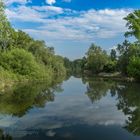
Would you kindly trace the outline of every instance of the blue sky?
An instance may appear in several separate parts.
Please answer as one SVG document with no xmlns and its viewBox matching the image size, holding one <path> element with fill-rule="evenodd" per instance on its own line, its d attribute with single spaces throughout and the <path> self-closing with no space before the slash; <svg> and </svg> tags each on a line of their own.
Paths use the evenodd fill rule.
<svg viewBox="0 0 140 140">
<path fill-rule="evenodd" d="M 123 34 L 127 29 L 125 26 L 126 22 L 122 19 L 124 17 L 135 9 L 140 9 L 140 0 L 4 0 L 7 7 L 6 12 L 7 16 L 15 29 L 21 29 L 28 33 L 33 37 L 37 39 L 45 40 L 48 46 L 53 46 L 57 54 L 65 56 L 71 59 L 74 59 L 83 57 L 85 53 L 88 49 L 91 43 L 94 43 L 102 46 L 102 48 L 108 51 L 116 45 L 124 40 Z"/>
</svg>

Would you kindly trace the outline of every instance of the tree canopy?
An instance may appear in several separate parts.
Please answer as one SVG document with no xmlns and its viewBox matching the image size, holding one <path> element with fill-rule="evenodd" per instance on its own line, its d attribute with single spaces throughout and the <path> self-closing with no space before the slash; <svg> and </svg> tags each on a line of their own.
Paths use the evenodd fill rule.
<svg viewBox="0 0 140 140">
<path fill-rule="evenodd" d="M 138 39 L 140 42 L 140 10 L 135 10 L 134 12 L 129 14 L 128 16 L 124 18 L 127 22 L 126 26 L 128 27 L 129 31 L 128 30 L 125 34 L 126 37 L 131 36 L 135 36 L 137 40 Z"/>
</svg>

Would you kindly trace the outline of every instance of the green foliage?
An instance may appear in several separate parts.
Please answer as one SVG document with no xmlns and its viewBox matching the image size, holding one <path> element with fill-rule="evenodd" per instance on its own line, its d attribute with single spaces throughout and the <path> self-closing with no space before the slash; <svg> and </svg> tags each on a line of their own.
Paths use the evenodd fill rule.
<svg viewBox="0 0 140 140">
<path fill-rule="evenodd" d="M 81 59 L 77 59 L 73 61 L 71 61 L 67 58 L 64 58 L 64 65 L 66 68 L 68 76 L 69 75 L 79 76 L 83 73 L 85 66 L 86 62 L 86 58 L 84 57 Z"/>
<path fill-rule="evenodd" d="M 18 32 L 14 31 L 13 34 L 12 38 L 13 42 L 10 42 L 14 44 L 12 46 L 15 48 L 21 48 L 27 50 L 29 49 L 31 43 L 34 42 L 34 39 L 33 39 L 26 33 L 20 30 L 16 31 Z"/>
<path fill-rule="evenodd" d="M 140 10 L 135 10 L 134 12 L 129 14 L 128 16 L 124 18 L 127 22 L 126 26 L 128 27 L 129 31 L 125 33 L 125 35 L 126 37 L 131 36 L 135 36 L 138 41 L 139 42 L 132 43 L 134 44 L 130 43 L 129 44 L 127 43 L 126 47 L 124 47 L 125 46 L 124 44 L 123 46 L 123 48 L 126 48 L 124 49 L 126 50 L 122 53 L 120 53 L 121 55 L 120 59 L 119 59 L 121 67 L 123 68 L 122 72 L 129 74 L 128 75 L 133 77 L 137 79 L 140 79 L 140 41 L 139 43 L 140 39 Z"/>
<path fill-rule="evenodd" d="M 18 75 L 15 74 L 11 71 L 5 70 L 4 68 L 0 67 L 0 81 L 2 82 L 6 82 L 7 84 L 9 80 L 10 81 L 12 78 L 15 82 L 18 78 Z"/>
<path fill-rule="evenodd" d="M 115 61 L 117 57 L 116 50 L 114 49 L 112 49 L 110 55 L 112 61 Z"/>
<path fill-rule="evenodd" d="M 104 71 L 108 73 L 115 72 L 117 71 L 117 61 L 113 60 L 115 61 L 109 60 L 108 62 L 104 67 Z"/>
<path fill-rule="evenodd" d="M 12 28 L 10 23 L 7 19 L 5 12 L 5 8 L 4 4 L 1 0 L 0 3 L 0 62 L 0 75 L 1 79 L 15 77 L 11 79 L 25 79 L 45 79 L 52 80 L 56 76 L 61 75 L 65 76 L 66 72 L 73 74 L 75 73 L 80 74 L 86 71 L 93 74 L 97 74 L 101 72 L 115 72 L 118 70 L 123 74 L 137 78 L 139 74 L 140 43 L 140 10 L 136 10 L 128 15 L 128 16 L 124 18 L 127 22 L 127 26 L 129 30 L 125 35 L 130 36 L 128 35 L 135 36 L 138 40 L 138 42 L 132 43 L 126 40 L 121 44 L 118 45 L 117 50 L 112 49 L 109 56 L 101 47 L 94 45 L 93 43 L 86 54 L 86 57 L 72 61 L 66 58 L 63 58 L 59 56 L 55 55 L 54 48 L 52 47 L 47 47 L 44 41 L 35 40 L 26 33 L 20 30 L 18 31 Z M 119 54 L 119 56 L 116 55 Z"/>
<path fill-rule="evenodd" d="M 107 64 L 108 60 L 108 56 L 104 50 L 103 50 L 99 47 L 94 44 L 92 44 L 87 53 L 87 69 L 89 69 L 94 73 L 98 73 L 102 71 L 103 71 L 105 65 Z"/>
<path fill-rule="evenodd" d="M 29 53 L 22 49 L 13 49 L 13 50 L 6 52 L 2 53 L 0 56 L 0 64 L 4 69 L 14 71 L 12 72 L 17 73 L 21 75 L 30 75 L 35 76 L 36 72 L 39 68 L 39 67 L 36 62 L 34 58 L 31 53 Z"/>
<path fill-rule="evenodd" d="M 139 42 L 131 43 L 127 41 L 123 41 L 125 42 L 121 45 L 119 44 L 117 49 L 120 55 L 119 57 L 118 64 L 118 68 L 123 74 L 128 75 L 129 75 L 127 69 L 127 68 L 129 64 L 130 59 L 134 56 L 136 57 L 140 57 L 140 46 Z"/>
<path fill-rule="evenodd" d="M 37 61 L 46 67 L 46 68 L 51 69 L 51 71 L 57 75 L 61 75 L 65 74 L 66 71 L 64 65 L 64 61 L 62 57 L 54 55 L 54 50 L 51 46 L 51 48 L 49 48 L 46 46 L 44 41 L 37 41 L 39 40 L 32 42 L 28 50 L 35 56 L 36 60 Z"/>
<path fill-rule="evenodd" d="M 5 15 L 5 8 L 4 4 L 1 0 L 0 3 L 0 68 L 1 66 L 0 73 L 0 78 L 3 79 L 9 79 L 11 76 L 11 79 L 15 80 L 22 79 L 48 79 L 48 81 L 51 81 L 54 77 L 58 75 L 62 75 L 64 76 L 66 72 L 65 71 L 64 63 L 62 57 L 58 56 L 55 55 L 53 47 L 47 47 L 44 41 L 35 40 L 32 38 L 26 33 L 22 31 L 21 30 L 17 31 L 11 27 L 11 26 Z"/>
<path fill-rule="evenodd" d="M 13 30 L 11 27 L 11 26 L 5 15 L 5 10 L 4 12 L 5 8 L 4 4 L 1 0 L 0 2 L 0 50 L 4 50 L 10 47 L 11 38 Z"/>
<path fill-rule="evenodd" d="M 117 49 L 117 50 L 119 54 L 118 65 L 118 69 L 123 73 L 121 74 L 127 75 L 127 66 L 129 62 L 129 55 L 128 54 L 130 45 L 132 44 L 126 40 L 121 44 L 118 44 Z"/>
<path fill-rule="evenodd" d="M 16 74 L 24 76 L 28 78 L 39 78 L 39 77 L 41 78 L 46 76 L 45 71 L 43 71 L 43 66 L 41 70 L 40 66 L 42 66 L 36 62 L 34 56 L 30 53 L 22 49 L 12 49 L 11 51 L 5 52 L 0 55 L 0 60 L 1 58 L 0 64 L 5 70 L 10 71 Z"/>
<path fill-rule="evenodd" d="M 129 31 L 125 33 L 125 35 L 126 37 L 131 36 L 135 36 L 140 42 L 140 10 L 135 10 L 134 12 L 129 14 L 128 16 L 124 18 L 127 22 L 126 26 L 128 27 Z"/>
<path fill-rule="evenodd" d="M 71 61 L 67 58 L 66 57 L 62 60 L 64 60 L 64 65 L 66 69 L 66 70 L 69 74 L 72 70 L 72 66 L 71 68 L 72 64 L 72 61 Z"/>
<path fill-rule="evenodd" d="M 135 57 L 134 55 L 131 59 L 130 57 L 130 61 L 129 64 L 127 68 L 128 72 L 129 75 L 139 80 L 140 80 L 140 57 Z"/>
</svg>

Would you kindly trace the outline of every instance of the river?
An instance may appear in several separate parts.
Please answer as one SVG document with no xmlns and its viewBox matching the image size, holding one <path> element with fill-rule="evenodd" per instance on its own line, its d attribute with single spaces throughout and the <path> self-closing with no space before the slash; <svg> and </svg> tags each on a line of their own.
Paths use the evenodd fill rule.
<svg viewBox="0 0 140 140">
<path fill-rule="evenodd" d="M 5 140 L 71 140 L 140 140 L 140 84 L 134 83 L 126 83 L 108 80 L 104 81 L 103 79 L 95 78 L 80 78 L 70 77 L 69 79 L 60 84 L 50 87 L 45 88 L 45 84 L 31 84 L 18 85 L 13 89 L 1 94 L 0 97 L 0 136 Z"/>
</svg>

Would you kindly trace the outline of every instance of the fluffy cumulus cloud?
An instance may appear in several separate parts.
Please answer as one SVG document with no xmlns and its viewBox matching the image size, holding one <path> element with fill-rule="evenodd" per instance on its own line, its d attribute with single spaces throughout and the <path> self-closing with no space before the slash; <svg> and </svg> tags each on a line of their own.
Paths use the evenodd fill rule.
<svg viewBox="0 0 140 140">
<path fill-rule="evenodd" d="M 46 0 L 46 3 L 50 5 L 57 3 L 56 2 L 56 0 Z"/>
<path fill-rule="evenodd" d="M 15 21 L 26 22 L 29 24 L 34 22 L 35 23 L 39 23 L 39 25 L 33 28 L 27 28 L 23 30 L 25 31 L 39 39 L 44 39 L 47 41 L 54 41 L 52 40 L 59 41 L 69 40 L 72 41 L 93 41 L 97 39 L 103 39 L 114 38 L 122 34 L 126 31 L 125 24 L 126 24 L 124 20 L 123 19 L 128 13 L 132 11 L 131 9 L 109 9 L 97 10 L 91 9 L 87 11 L 75 11 L 70 9 L 66 9 L 59 7 L 51 6 L 53 5 L 47 6 L 48 5 L 40 6 L 30 6 L 20 5 L 20 6 L 10 9 L 10 8 L 6 10 L 6 13 L 8 17 L 11 21 Z M 50 5 L 56 2 L 53 0 L 49 0 L 47 1 Z"/>
</svg>

